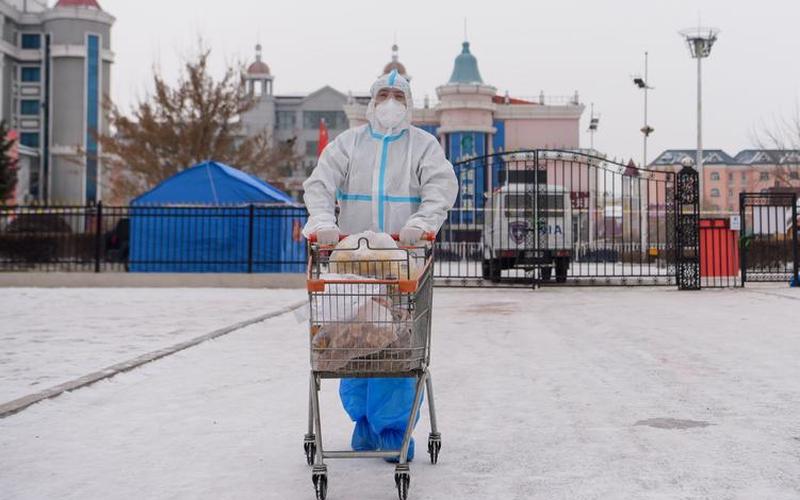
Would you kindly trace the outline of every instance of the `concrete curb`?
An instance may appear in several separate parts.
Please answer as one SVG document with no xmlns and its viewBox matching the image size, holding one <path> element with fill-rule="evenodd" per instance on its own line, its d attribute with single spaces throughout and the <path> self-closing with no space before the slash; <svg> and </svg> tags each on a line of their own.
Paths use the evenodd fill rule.
<svg viewBox="0 0 800 500">
<path fill-rule="evenodd" d="M 205 342 L 225 335 L 245 327 L 294 311 L 307 304 L 307 299 L 269 313 L 225 327 L 190 340 L 179 343 L 169 347 L 150 352 L 129 360 L 113 365 L 101 370 L 21 398 L 0 405 L 0 420 L 19 412 L 34 404 L 95 383 L 99 381 L 113 377 L 118 374 L 129 371 L 143 365 Z"/>
<path fill-rule="evenodd" d="M 120 287 L 177 288 L 265 288 L 269 289 L 288 288 L 305 288 L 307 278 L 305 274 L 295 273 L 254 274 L 240 273 L 134 273 L 112 272 L 95 273 L 87 272 L 2 272 L 0 276 L 0 287 L 85 288 Z"/>
</svg>

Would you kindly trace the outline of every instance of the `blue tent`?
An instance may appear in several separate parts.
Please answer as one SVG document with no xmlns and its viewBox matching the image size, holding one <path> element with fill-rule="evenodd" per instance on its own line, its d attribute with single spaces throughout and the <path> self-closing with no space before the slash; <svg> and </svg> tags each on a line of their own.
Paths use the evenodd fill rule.
<svg viewBox="0 0 800 500">
<path fill-rule="evenodd" d="M 131 211 L 129 269 L 135 272 L 304 272 L 306 254 L 305 243 L 300 233 L 307 216 L 305 209 L 280 190 L 249 174 L 220 163 L 208 161 L 186 169 L 133 200 Z"/>
</svg>

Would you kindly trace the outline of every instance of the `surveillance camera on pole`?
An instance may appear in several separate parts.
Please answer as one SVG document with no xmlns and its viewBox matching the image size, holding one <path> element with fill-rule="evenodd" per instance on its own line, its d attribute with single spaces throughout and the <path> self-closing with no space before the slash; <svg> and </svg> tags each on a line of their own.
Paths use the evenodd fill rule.
<svg viewBox="0 0 800 500">
<path fill-rule="evenodd" d="M 645 52 L 645 72 L 644 77 L 637 75 L 633 77 L 633 83 L 644 92 L 644 125 L 640 130 L 643 134 L 643 154 L 641 168 L 647 168 L 647 141 L 649 136 L 655 129 L 648 124 L 648 90 L 651 90 L 655 89 L 648 84 L 648 52 Z"/>
<path fill-rule="evenodd" d="M 704 180 L 702 150 L 702 67 L 701 63 L 702 59 L 709 56 L 712 48 L 717 39 L 719 32 L 717 28 L 703 27 L 683 29 L 680 33 L 686 41 L 692 57 L 697 59 L 697 145 L 695 167 L 698 171 L 701 205 L 704 192 Z"/>
<path fill-rule="evenodd" d="M 594 115 L 594 103 L 591 103 L 591 109 L 590 122 L 588 130 L 590 135 L 590 148 L 594 153 L 594 135 L 597 131 L 599 126 L 599 116 Z"/>
</svg>

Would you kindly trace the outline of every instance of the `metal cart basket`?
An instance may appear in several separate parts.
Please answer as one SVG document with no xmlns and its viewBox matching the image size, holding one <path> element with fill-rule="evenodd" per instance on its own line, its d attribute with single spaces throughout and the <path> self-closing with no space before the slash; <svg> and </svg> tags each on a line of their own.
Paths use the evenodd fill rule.
<svg viewBox="0 0 800 500">
<path fill-rule="evenodd" d="M 410 483 L 410 472 L 407 455 L 412 433 L 423 400 L 423 391 L 427 390 L 431 429 L 428 442 L 428 452 L 432 463 L 436 464 L 441 446 L 441 436 L 437 430 L 434 397 L 430 373 L 431 317 L 433 274 L 433 235 L 425 235 L 428 242 L 420 246 L 385 249 L 372 248 L 366 238 L 359 239 L 357 248 L 339 249 L 317 244 L 314 238 L 310 238 L 307 283 L 310 306 L 310 378 L 308 431 L 303 442 L 308 465 L 313 465 L 312 476 L 317 500 L 325 500 L 328 481 L 326 459 L 343 458 L 389 458 L 398 460 L 395 470 L 395 482 L 400 500 L 407 500 Z M 400 449 L 368 451 L 331 451 L 323 449 L 319 394 L 322 379 L 356 378 L 361 377 L 407 377 L 416 379 L 414 400 Z"/>
</svg>

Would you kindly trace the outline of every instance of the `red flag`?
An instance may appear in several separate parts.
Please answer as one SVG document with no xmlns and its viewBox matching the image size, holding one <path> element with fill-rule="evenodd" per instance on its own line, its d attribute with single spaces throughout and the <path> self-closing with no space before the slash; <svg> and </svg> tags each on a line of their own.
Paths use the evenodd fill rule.
<svg viewBox="0 0 800 500">
<path fill-rule="evenodd" d="M 328 143 L 328 130 L 324 119 L 320 119 L 319 134 L 317 153 L 318 157 L 322 154 L 322 152 Z"/>
</svg>

